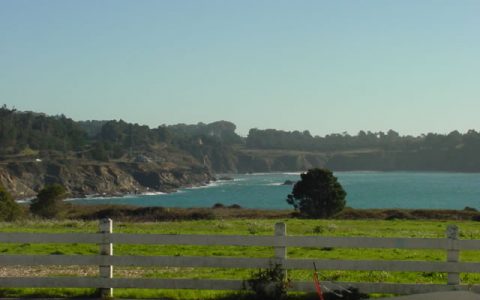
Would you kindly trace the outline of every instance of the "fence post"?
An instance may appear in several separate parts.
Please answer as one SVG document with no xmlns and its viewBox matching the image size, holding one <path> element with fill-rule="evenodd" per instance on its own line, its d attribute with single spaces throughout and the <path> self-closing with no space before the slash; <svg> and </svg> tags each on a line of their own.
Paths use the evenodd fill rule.
<svg viewBox="0 0 480 300">
<path fill-rule="evenodd" d="M 452 224 L 447 226 L 446 235 L 449 241 L 447 251 L 447 262 L 459 262 L 459 244 L 458 246 L 459 231 L 458 226 Z M 455 272 L 449 272 L 447 282 L 448 285 L 456 285 L 460 284 L 460 278 L 459 273 Z"/>
<path fill-rule="evenodd" d="M 276 263 L 281 265 L 283 269 L 284 268 L 285 268 L 285 261 L 287 257 L 287 247 L 283 245 L 284 246 L 278 246 L 274 247 L 274 254 Z M 284 223 L 276 223 L 275 226 L 275 236 L 280 237 L 284 237 L 287 235 L 286 228 L 286 224 Z M 284 278 L 288 277 L 287 276 L 287 272 L 285 269 L 284 273 Z M 281 239 L 279 240 L 283 240 L 285 239 Z"/>
<path fill-rule="evenodd" d="M 104 234 L 103 237 L 103 243 L 99 244 L 100 255 L 109 255 L 109 256 L 113 255 L 113 244 L 109 242 L 109 234 L 112 233 L 112 219 L 101 219 L 99 225 L 99 232 Z M 99 274 L 101 278 L 113 278 L 113 266 L 109 265 L 99 265 Z M 107 287 L 99 289 L 99 294 L 102 299 L 109 298 L 113 298 L 113 288 Z"/>
</svg>

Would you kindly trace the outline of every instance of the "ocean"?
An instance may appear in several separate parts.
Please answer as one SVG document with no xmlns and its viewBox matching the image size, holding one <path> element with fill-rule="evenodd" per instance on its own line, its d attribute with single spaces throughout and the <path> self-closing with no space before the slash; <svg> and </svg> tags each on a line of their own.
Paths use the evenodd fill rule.
<svg viewBox="0 0 480 300">
<path fill-rule="evenodd" d="M 354 172 L 335 172 L 334 174 L 347 192 L 347 206 L 355 208 L 400 208 L 423 209 L 462 209 L 467 206 L 480 209 L 480 173 L 407 172 L 369 172 L 358 171 Z M 288 209 L 292 207 L 286 203 L 287 195 L 292 191 L 292 185 L 282 185 L 287 180 L 296 181 L 300 179 L 299 173 L 259 173 L 243 175 L 228 175 L 235 180 L 227 181 L 218 181 L 206 186 L 186 189 L 181 189 L 177 192 L 168 194 L 130 195 L 122 197 L 69 199 L 78 204 L 115 204 L 145 206 L 182 207 L 212 207 L 215 203 L 220 203 L 226 206 L 236 204 L 246 208 L 269 209 Z"/>
</svg>

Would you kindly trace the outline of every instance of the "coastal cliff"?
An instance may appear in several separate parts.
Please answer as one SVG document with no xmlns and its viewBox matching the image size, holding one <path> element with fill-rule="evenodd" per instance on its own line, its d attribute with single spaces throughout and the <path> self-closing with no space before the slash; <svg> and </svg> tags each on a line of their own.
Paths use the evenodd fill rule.
<svg viewBox="0 0 480 300">
<path fill-rule="evenodd" d="M 326 161 L 326 156 L 321 153 L 315 153 L 292 151 L 257 151 L 245 150 L 237 153 L 237 160 L 236 171 L 240 173 L 271 172 L 303 171 L 311 168 L 324 166 Z"/>
<path fill-rule="evenodd" d="M 205 185 L 214 178 L 207 169 L 200 166 L 181 167 L 170 164 L 125 162 L 113 162 L 105 163 L 86 161 L 51 161 L 49 162 L 12 162 L 0 166 L 0 183 L 10 191 L 14 197 L 18 199 L 34 197 L 45 184 L 58 183 L 66 187 L 72 197 L 84 197 L 88 195 L 105 196 L 118 196 L 128 194 L 151 192 L 172 192 L 179 188 L 184 187 Z"/>
</svg>

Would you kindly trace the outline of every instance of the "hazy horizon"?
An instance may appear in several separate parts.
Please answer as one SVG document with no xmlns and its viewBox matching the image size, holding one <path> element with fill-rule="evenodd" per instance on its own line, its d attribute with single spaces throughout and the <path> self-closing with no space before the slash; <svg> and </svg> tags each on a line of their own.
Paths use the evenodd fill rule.
<svg viewBox="0 0 480 300">
<path fill-rule="evenodd" d="M 361 130 L 376 132 L 392 129 L 403 135 L 418 135 L 430 132 L 445 134 L 455 130 L 462 132 L 479 128 L 477 113 L 480 109 L 480 59 L 479 19 L 480 1 L 373 1 L 351 2 L 325 1 L 151 1 L 109 0 L 105 1 L 3 0 L 0 5 L 0 102 L 23 111 L 43 112 L 50 115 L 63 114 L 75 120 L 103 120 L 120 119 L 153 127 L 182 123 L 192 124 L 226 120 L 236 124 L 238 133 L 245 136 L 250 128 L 309 131 L 313 136 L 347 132 L 353 136 Z"/>
</svg>

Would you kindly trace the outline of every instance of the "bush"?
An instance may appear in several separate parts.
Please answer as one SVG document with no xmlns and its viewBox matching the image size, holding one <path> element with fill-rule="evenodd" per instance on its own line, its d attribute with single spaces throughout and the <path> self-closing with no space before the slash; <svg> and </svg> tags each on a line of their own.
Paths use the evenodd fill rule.
<svg viewBox="0 0 480 300">
<path fill-rule="evenodd" d="M 22 209 L 19 204 L 16 203 L 11 195 L 4 187 L 0 186 L 0 221 L 12 221 L 16 220 L 20 218 L 22 214 Z"/>
<path fill-rule="evenodd" d="M 386 220 L 399 220 L 414 219 L 408 212 L 400 210 L 396 210 L 394 209 L 392 210 L 386 210 L 384 213 L 386 214 L 385 219 Z"/>
<path fill-rule="evenodd" d="M 299 211 L 302 216 L 316 218 L 328 218 L 338 213 L 345 207 L 346 201 L 345 202 L 346 193 L 337 179 L 330 170 L 317 168 L 308 170 L 308 172 L 301 174 L 301 180 L 296 183 L 293 188 L 292 193 L 287 196 L 287 203 L 294 206 L 295 210 Z"/>
<path fill-rule="evenodd" d="M 282 267 L 280 264 L 272 264 L 266 269 L 261 269 L 254 273 L 250 279 L 246 281 L 246 288 L 254 292 L 255 294 L 255 299 L 270 300 L 274 300 L 285 299 L 287 295 L 287 290 L 290 285 L 290 281 L 285 275 L 286 271 Z"/>
<path fill-rule="evenodd" d="M 45 186 L 38 194 L 36 198 L 32 202 L 30 206 L 30 211 L 34 214 L 46 218 L 56 218 L 61 216 L 65 209 L 65 204 L 63 200 L 68 196 L 66 189 L 61 185 L 55 184 Z"/>
</svg>

